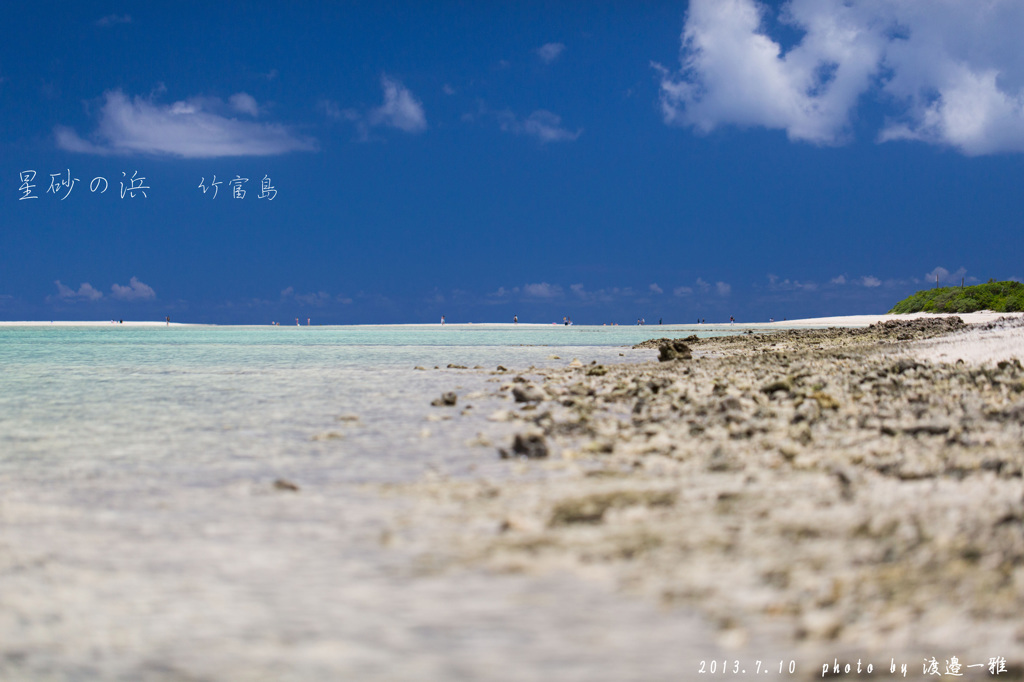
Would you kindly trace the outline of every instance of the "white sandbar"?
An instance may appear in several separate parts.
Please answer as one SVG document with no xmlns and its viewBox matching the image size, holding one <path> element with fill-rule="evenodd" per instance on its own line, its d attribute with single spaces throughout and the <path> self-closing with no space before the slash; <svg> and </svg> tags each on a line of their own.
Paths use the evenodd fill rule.
<svg viewBox="0 0 1024 682">
<path fill-rule="evenodd" d="M 958 316 L 967 324 L 974 324 L 994 321 L 1002 317 L 1023 317 L 1024 313 L 1002 313 L 990 311 L 983 311 L 972 313 L 948 314 L 938 314 L 921 312 L 909 314 L 878 314 L 843 316 L 811 318 L 782 321 L 777 321 L 768 325 L 785 327 L 798 326 L 821 327 L 819 326 L 859 327 L 894 320 L 909 320 L 949 316 Z"/>
</svg>

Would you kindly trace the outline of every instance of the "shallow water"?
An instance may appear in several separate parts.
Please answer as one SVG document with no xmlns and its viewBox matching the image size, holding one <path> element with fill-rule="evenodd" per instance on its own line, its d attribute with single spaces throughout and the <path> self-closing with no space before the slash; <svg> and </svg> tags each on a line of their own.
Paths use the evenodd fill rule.
<svg viewBox="0 0 1024 682">
<path fill-rule="evenodd" d="M 381 496 L 362 484 L 408 481 L 426 475 L 487 477 L 496 481 L 515 474 L 493 448 L 467 444 L 481 430 L 499 439 L 511 426 L 484 421 L 497 406 L 491 371 L 446 369 L 447 364 L 524 369 L 580 361 L 606 363 L 654 358 L 655 351 L 632 351 L 628 345 L 667 333 L 716 333 L 708 328 L 648 327 L 480 327 L 151 328 L 0 327 L 0 624 L 0 678 L 7 679 L 579 679 L 684 679 L 696 655 L 715 656 L 702 625 L 690 614 L 663 611 L 569 576 L 499 576 L 469 571 L 435 573 L 420 565 L 425 552 L 403 520 L 417 513 L 409 501 Z M 432 408 L 429 401 L 450 389 L 460 395 L 457 408 Z M 298 493 L 276 490 L 271 483 L 281 477 L 300 485 Z M 465 411 L 450 422 L 433 420 Z M 383 535 L 406 539 L 382 544 Z"/>
<path fill-rule="evenodd" d="M 0 328 L 0 467 L 19 471 L 57 464 L 71 469 L 116 466 L 134 470 L 155 468 L 188 478 L 203 463 L 202 478 L 209 481 L 211 465 L 218 474 L 245 468 L 259 474 L 259 462 L 325 455 L 325 446 L 309 439 L 341 429 L 351 438 L 335 466 L 316 465 L 320 477 L 399 479 L 422 470 L 420 432 L 432 398 L 456 387 L 462 395 L 486 388 L 486 373 L 443 369 L 449 365 L 521 368 L 566 364 L 573 358 L 604 363 L 653 357 L 653 351 L 631 351 L 627 346 L 673 328 L 609 327 L 432 327 L 316 327 Z M 340 415 L 358 415 L 358 426 L 344 429 L 336 420 Z M 439 454 L 432 446 L 432 465 L 453 458 L 451 449 Z M 413 371 L 416 365 L 431 371 Z"/>
</svg>

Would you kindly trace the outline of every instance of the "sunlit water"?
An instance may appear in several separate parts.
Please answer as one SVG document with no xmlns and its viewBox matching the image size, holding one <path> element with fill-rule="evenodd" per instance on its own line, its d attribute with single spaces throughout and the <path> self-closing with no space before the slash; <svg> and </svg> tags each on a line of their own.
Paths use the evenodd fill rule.
<svg viewBox="0 0 1024 682">
<path fill-rule="evenodd" d="M 415 567 L 422 547 L 381 547 L 380 534 L 391 531 L 410 503 L 375 493 L 372 484 L 409 481 L 425 475 L 504 477 L 513 475 L 494 448 L 468 444 L 479 431 L 502 439 L 511 427 L 484 420 L 499 404 L 491 372 L 500 364 L 515 371 L 580 361 L 604 363 L 652 359 L 656 352 L 630 350 L 635 342 L 663 335 L 730 333 L 733 329 L 662 327 L 112 327 L 0 327 L 0 639 L 0 679 L 350 679 L 357 680 L 684 679 L 708 639 L 690 614 L 665 612 L 566 576 L 496 576 L 469 570 L 424 576 Z M 431 408 L 430 401 L 450 389 L 460 395 L 457 408 Z M 280 477 L 298 484 L 302 491 L 285 495 L 271 486 Z M 449 363 L 486 370 L 446 369 Z M 446 410 L 458 418 L 435 421 Z"/>
<path fill-rule="evenodd" d="M 129 328 L 115 326 L 66 328 L 28 327 L 0 328 L 0 466 L 23 472 L 37 467 L 149 469 L 187 479 L 191 475 L 224 475 L 240 469 L 269 471 L 283 457 L 295 462 L 306 456 L 324 456 L 330 448 L 340 460 L 329 466 L 317 460 L 315 476 L 399 479 L 421 469 L 423 452 L 429 450 L 435 466 L 455 454 L 451 448 L 422 447 L 420 435 L 430 400 L 449 389 L 465 395 L 486 388 L 487 373 L 445 369 L 451 364 L 494 370 L 499 364 L 514 369 L 567 364 L 572 358 L 605 363 L 654 357 L 653 351 L 631 351 L 629 345 L 661 334 L 684 333 L 677 328 L 645 327 L 203 327 Z M 311 439 L 341 429 L 351 440 L 342 448 Z M 338 424 L 342 414 L 359 416 L 358 424 Z"/>
</svg>

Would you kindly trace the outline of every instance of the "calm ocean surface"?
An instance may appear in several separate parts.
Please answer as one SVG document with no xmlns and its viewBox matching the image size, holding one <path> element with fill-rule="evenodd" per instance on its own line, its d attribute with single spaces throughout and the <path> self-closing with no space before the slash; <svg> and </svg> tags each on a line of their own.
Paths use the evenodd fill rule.
<svg viewBox="0 0 1024 682">
<path fill-rule="evenodd" d="M 421 469 L 426 415 L 438 412 L 428 403 L 446 389 L 464 395 L 495 387 L 486 372 L 445 369 L 449 363 L 493 370 L 500 364 L 512 370 L 567 364 L 573 358 L 604 363 L 653 358 L 654 352 L 628 349 L 633 343 L 667 334 L 712 335 L 737 332 L 727 327 L 429 326 L 293 327 L 112 327 L 0 327 L 0 467 L 71 466 L 158 467 L 183 474 L 200 464 L 213 464 L 216 471 L 258 467 L 279 457 L 300 458 L 303 452 L 321 456 L 327 447 L 344 453 L 344 465 L 334 470 L 317 461 L 317 475 L 401 477 Z M 453 443 L 441 454 L 430 444 L 436 464 L 453 454 Z M 326 445 L 332 432 L 343 433 L 348 443 Z M 359 422 L 338 422 L 342 415 L 359 416 Z"/>
</svg>

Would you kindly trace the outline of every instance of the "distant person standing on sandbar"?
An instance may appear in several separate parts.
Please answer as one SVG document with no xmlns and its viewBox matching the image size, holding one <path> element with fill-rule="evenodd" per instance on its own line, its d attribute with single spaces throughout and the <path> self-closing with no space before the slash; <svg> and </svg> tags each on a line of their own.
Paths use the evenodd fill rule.
<svg viewBox="0 0 1024 682">
<path fill-rule="evenodd" d="M 514 324 L 517 324 L 518 322 L 518 318 L 515 314 L 513 320 Z"/>
<path fill-rule="evenodd" d="M 169 316 L 167 316 L 165 317 L 166 325 L 169 326 L 169 320 L 170 320 Z"/>
<path fill-rule="evenodd" d="M 441 317 L 441 324 L 442 326 L 445 325 L 445 317 L 443 314 Z"/>
</svg>

